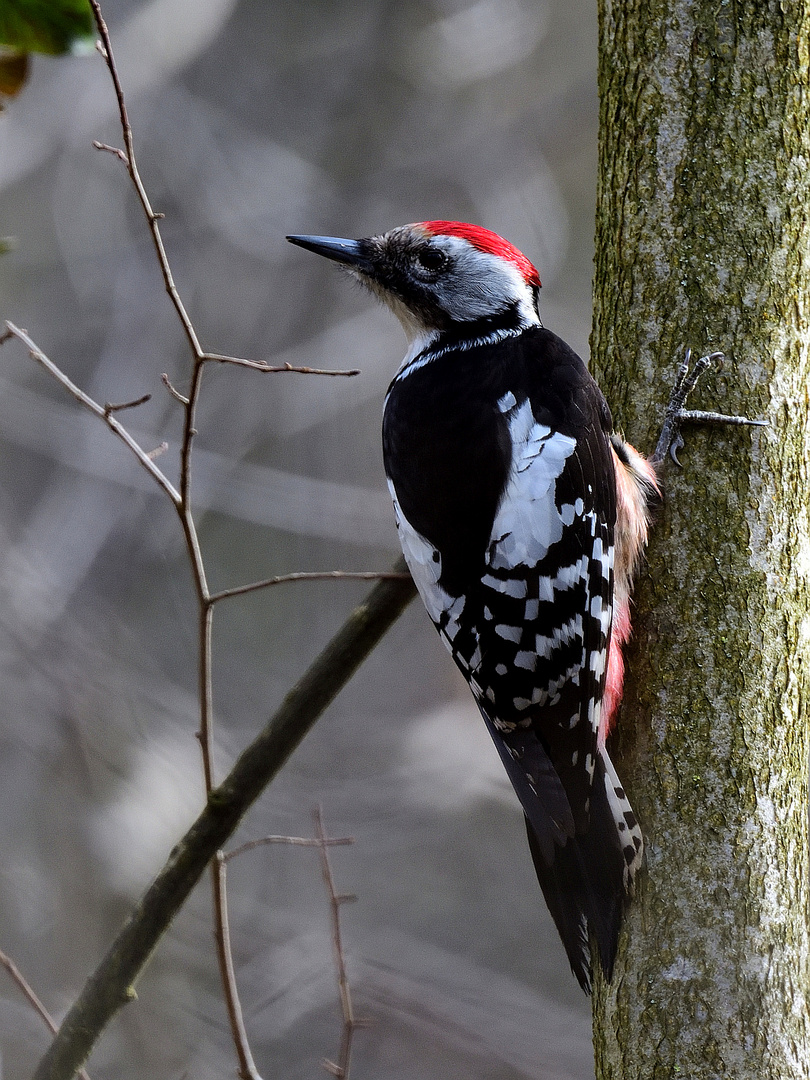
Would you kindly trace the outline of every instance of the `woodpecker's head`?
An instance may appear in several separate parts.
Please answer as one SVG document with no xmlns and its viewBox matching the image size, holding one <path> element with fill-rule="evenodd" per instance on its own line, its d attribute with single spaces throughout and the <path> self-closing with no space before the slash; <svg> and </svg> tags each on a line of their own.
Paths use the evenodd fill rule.
<svg viewBox="0 0 810 1080">
<path fill-rule="evenodd" d="M 401 322 L 410 341 L 424 345 L 446 332 L 459 337 L 476 337 L 540 325 L 537 302 L 540 282 L 536 269 L 524 255 L 499 235 L 475 225 L 445 221 L 432 221 L 402 226 L 382 235 L 356 240 L 304 235 L 287 236 L 291 242 L 338 262 L 389 306 Z"/>
</svg>

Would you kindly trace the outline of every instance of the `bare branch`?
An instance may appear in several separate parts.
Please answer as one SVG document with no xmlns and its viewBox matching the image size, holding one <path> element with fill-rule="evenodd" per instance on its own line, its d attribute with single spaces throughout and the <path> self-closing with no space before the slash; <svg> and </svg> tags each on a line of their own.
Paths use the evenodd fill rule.
<svg viewBox="0 0 810 1080">
<path fill-rule="evenodd" d="M 202 360 L 245 367 L 263 373 L 272 373 L 291 372 L 314 375 L 351 377 L 361 374 L 361 369 L 336 370 L 315 368 L 304 366 L 295 366 L 288 363 L 277 366 L 270 365 L 264 362 L 214 353 L 205 353 L 201 358 Z"/>
<path fill-rule="evenodd" d="M 23 995 L 45 1024 L 51 1034 L 55 1035 L 58 1030 L 57 1025 L 44 1005 L 12 959 L 5 953 L 0 950 L 0 963 L 7 971 Z M 78 1074 L 82 1080 L 91 1080 L 84 1069 L 80 1069 Z"/>
<path fill-rule="evenodd" d="M 98 150 L 107 152 L 119 158 L 125 165 L 129 166 L 129 160 L 125 152 L 121 149 L 93 139 L 92 145 Z"/>
<path fill-rule="evenodd" d="M 147 393 L 138 398 L 127 402 L 115 404 L 111 403 L 106 403 L 104 407 L 105 418 L 108 418 L 111 413 L 137 407 L 151 400 L 151 394 Z"/>
<path fill-rule="evenodd" d="M 189 404 L 188 398 L 179 392 L 170 381 L 167 373 L 161 373 L 161 379 L 162 383 L 176 400 L 185 406 Z"/>
<path fill-rule="evenodd" d="M 275 835 L 271 835 L 249 841 L 226 853 L 221 853 L 223 859 L 227 862 L 240 855 L 265 845 L 283 844 L 287 845 L 321 847 L 324 843 L 328 846 L 339 846 L 350 845 L 354 843 L 354 838 L 352 837 L 318 839 L 299 837 Z"/>
<path fill-rule="evenodd" d="M 201 556 L 199 555 L 195 528 L 191 514 L 191 465 L 193 440 L 197 432 L 195 421 L 197 407 L 201 390 L 201 383 L 204 367 L 203 362 L 196 358 L 194 365 L 185 412 L 180 454 L 180 485 L 181 501 L 184 513 L 184 526 L 187 532 L 187 539 L 201 602 L 207 599 L 207 586 L 205 582 L 205 574 Z"/>
<path fill-rule="evenodd" d="M 227 898 L 227 876 L 226 859 L 222 851 L 218 851 L 212 866 L 215 913 L 215 935 L 225 989 L 225 994 L 231 1028 L 239 1062 L 238 1076 L 243 1080 L 261 1080 L 251 1053 L 244 1022 L 235 975 L 230 938 Z"/>
<path fill-rule="evenodd" d="M 118 421 L 108 408 L 99 404 L 69 379 L 66 374 L 51 361 L 33 341 L 26 332 L 6 321 L 7 334 L 16 337 L 27 347 L 32 358 L 42 366 L 82 405 L 105 422 L 116 435 L 129 447 L 140 463 L 169 497 L 177 508 L 180 503 L 180 495 L 165 475 L 154 463 L 150 456 Z"/>
<path fill-rule="evenodd" d="M 333 942 L 343 1023 L 340 1049 L 337 1063 L 327 1060 L 323 1063 L 329 1072 L 341 1080 L 348 1080 L 353 1036 L 357 1026 L 345 961 L 342 939 L 340 916 L 340 908 L 343 903 L 351 901 L 357 898 L 351 895 L 337 893 L 328 853 L 326 833 L 323 824 L 321 807 L 317 807 L 313 813 L 316 834 L 319 844 L 322 874 L 329 898 L 332 926 Z"/>
<path fill-rule="evenodd" d="M 379 572 L 369 571 L 346 571 L 334 570 L 319 572 L 295 572 L 277 576 L 241 586 L 235 587 L 211 594 L 208 602 L 212 605 L 221 600 L 250 593 L 281 584 L 300 581 L 335 580 L 406 580 L 411 577 L 407 571 L 402 573 L 394 571 Z"/>
<path fill-rule="evenodd" d="M 282 765 L 293 748 L 413 595 L 414 585 L 398 566 L 393 581 L 380 583 L 287 698 L 261 736 L 242 754 L 227 780 L 217 788 L 213 768 L 213 711 L 211 673 L 212 600 L 191 506 L 191 469 L 196 413 L 205 361 L 236 364 L 260 371 L 297 371 L 308 374 L 351 375 L 358 373 L 269 365 L 204 352 L 175 284 L 157 221 L 163 216 L 154 212 L 138 171 L 128 113 L 107 27 L 97 0 L 90 0 L 101 38 L 99 50 L 109 69 L 118 103 L 124 149 L 97 142 L 97 148 L 113 154 L 125 164 L 146 218 L 166 289 L 193 353 L 193 364 L 187 397 L 175 389 L 164 375 L 164 384 L 185 409 L 180 454 L 180 480 L 178 492 L 112 414 L 142 401 L 102 407 L 71 382 L 23 332 L 8 324 L 8 329 L 28 346 L 32 355 L 87 408 L 103 419 L 130 448 L 172 499 L 181 521 L 199 603 L 199 663 L 200 739 L 207 796 L 206 808 L 185 838 L 173 850 L 165 866 L 74 1005 L 37 1070 L 36 1080 L 64 1080 L 73 1076 L 110 1018 L 135 995 L 132 985 L 155 946 L 207 864 L 211 865 L 218 955 L 242 1080 L 259 1080 L 248 1044 L 234 977 L 227 912 L 226 859 L 219 850 L 249 806 Z M 335 910 L 346 899 L 330 890 Z M 262 586 L 262 582 L 232 592 L 251 591 Z M 347 1039 L 349 1048 L 354 1024 L 352 1017 Z"/>
<path fill-rule="evenodd" d="M 213 790 L 215 783 L 213 768 L 213 735 L 211 717 L 213 707 L 212 668 L 212 630 L 213 608 L 210 604 L 201 606 L 199 616 L 199 699 L 201 711 L 201 722 L 198 734 L 202 749 L 205 788 L 207 795 Z"/>
<path fill-rule="evenodd" d="M 121 83 L 115 61 L 109 34 L 98 0 L 90 0 L 101 39 L 100 53 L 104 59 L 110 73 L 117 101 L 124 142 L 123 158 L 148 222 L 167 292 L 176 311 L 193 352 L 198 359 L 202 357 L 202 350 L 193 326 L 176 288 L 157 221 L 163 216 L 154 212 L 138 171 L 134 150 L 133 136 Z"/>
<path fill-rule="evenodd" d="M 181 450 L 179 498 L 175 500 L 179 511 L 191 562 L 195 584 L 201 606 L 206 607 L 208 592 L 205 571 L 195 526 L 191 513 L 190 497 L 192 444 L 195 433 L 195 414 L 200 391 L 204 354 L 194 327 L 176 287 L 158 223 L 163 216 L 154 211 L 139 173 L 134 148 L 134 141 L 123 90 L 116 64 L 109 34 L 98 0 L 89 0 L 101 38 L 100 52 L 109 70 L 117 100 L 127 169 L 147 221 L 166 290 L 182 326 L 194 357 L 194 364 L 188 397 L 184 400 L 185 414 Z M 203 732 L 206 733 L 206 721 L 211 716 L 203 704 Z"/>
<path fill-rule="evenodd" d="M 222 851 L 217 851 L 210 865 L 211 872 L 215 943 L 231 1033 L 238 1061 L 238 1075 L 241 1080 L 261 1080 L 254 1061 L 247 1036 L 235 975 L 231 948 L 227 896 L 227 881 L 226 862 Z M 210 797 L 214 787 L 212 652 L 212 630 L 213 606 L 205 601 L 205 578 L 197 576 L 198 586 L 201 590 L 199 613 L 199 682 L 200 728 L 198 735 L 202 751 L 202 758 L 206 793 Z M 189 511 L 185 508 L 182 518 L 184 525 L 188 524 L 192 530 L 186 534 L 193 563 L 195 558 L 192 542 L 196 544 L 196 535 Z M 195 575 L 203 575 L 202 558 L 197 545 L 196 553 Z"/>
<path fill-rule="evenodd" d="M 243 816 L 282 767 L 303 737 L 415 595 L 415 588 L 410 578 L 380 581 L 288 694 L 265 728 L 240 756 L 226 779 L 209 795 L 206 806 L 184 837 L 176 844 L 160 873 L 135 907 L 132 914 L 63 1021 L 56 1039 L 38 1065 L 34 1080 L 70 1080 L 87 1057 L 107 1023 L 131 997 L 131 989 L 161 937 L 214 856 L 233 833 Z M 397 574 L 404 573 L 404 562 L 401 558 L 394 569 Z"/>
<path fill-rule="evenodd" d="M 353 844 L 353 838 L 330 838 L 323 836 L 314 839 L 298 837 L 273 835 L 260 838 L 245 843 L 228 853 L 219 850 L 212 866 L 214 873 L 214 901 L 217 917 L 215 921 L 217 946 L 225 981 L 225 992 L 232 1032 L 239 1060 L 239 1077 L 243 1080 L 261 1080 L 250 1050 L 235 975 L 230 937 L 227 897 L 227 863 L 236 856 L 266 845 L 277 844 L 318 847 L 322 851 L 327 846 Z M 343 902 L 353 897 L 336 897 L 334 902 Z"/>
<path fill-rule="evenodd" d="M 131 126 L 109 35 L 98 0 L 90 0 L 103 44 L 103 55 L 111 75 L 118 104 L 125 149 L 124 160 L 147 220 L 166 290 L 182 325 L 193 355 L 193 368 L 187 397 L 178 393 L 165 375 L 164 384 L 184 408 L 184 416 L 180 455 L 179 495 L 176 503 L 186 543 L 199 606 L 198 675 L 200 718 L 199 734 L 206 792 L 210 797 L 215 785 L 213 753 L 212 633 L 213 607 L 210 603 L 206 572 L 191 503 L 191 472 L 193 443 L 196 432 L 196 413 L 200 395 L 204 368 L 203 353 L 198 337 L 176 287 L 158 223 L 160 216 L 154 212 L 138 170 Z M 248 1043 L 233 971 L 228 923 L 225 862 L 218 855 L 211 867 L 217 953 L 231 1028 L 242 1080 L 259 1080 Z"/>
<path fill-rule="evenodd" d="M 181 451 L 179 508 L 199 601 L 204 606 L 207 600 L 208 588 L 195 525 L 191 513 L 190 493 L 192 444 L 196 432 L 195 417 L 202 377 L 204 353 L 193 325 L 176 287 L 158 223 L 162 216 L 154 211 L 139 173 L 135 156 L 133 135 L 121 82 L 115 61 L 109 34 L 98 0 L 90 0 L 102 43 L 101 54 L 104 58 L 111 76 L 118 105 L 128 171 L 146 218 L 167 292 L 178 316 L 194 357 L 191 385 L 186 403 Z"/>
</svg>

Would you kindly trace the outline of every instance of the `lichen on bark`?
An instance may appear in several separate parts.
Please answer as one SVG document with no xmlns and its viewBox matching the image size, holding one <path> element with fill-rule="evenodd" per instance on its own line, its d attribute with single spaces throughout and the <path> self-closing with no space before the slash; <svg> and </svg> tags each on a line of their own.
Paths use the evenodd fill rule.
<svg viewBox="0 0 810 1080">
<path fill-rule="evenodd" d="M 626 697 L 615 745 L 620 770 L 645 831 L 648 853 L 612 985 L 596 984 L 593 1019 L 599 1080 L 654 1080 L 671 1077 L 784 1080 L 810 1076 L 807 784 L 808 732 L 806 709 L 810 647 L 810 555 L 808 417 L 810 246 L 810 12 L 799 2 L 714 0 L 600 0 L 600 176 L 597 203 L 595 305 L 591 363 L 613 409 L 616 422 L 638 446 L 651 447 L 682 350 L 725 352 L 723 371 L 703 379 L 696 405 L 768 418 L 769 429 L 689 428 L 682 470 L 663 469 L 666 497 L 637 594 Z"/>
</svg>

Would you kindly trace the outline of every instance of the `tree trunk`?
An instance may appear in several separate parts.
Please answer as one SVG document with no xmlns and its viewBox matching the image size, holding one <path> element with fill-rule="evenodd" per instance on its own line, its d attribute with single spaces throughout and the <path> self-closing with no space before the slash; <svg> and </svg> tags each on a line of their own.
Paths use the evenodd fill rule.
<svg viewBox="0 0 810 1080">
<path fill-rule="evenodd" d="M 655 1080 L 666 1077 L 780 1080 L 810 1076 L 807 778 L 810 538 L 808 524 L 808 408 L 810 241 L 810 85 L 808 73 L 808 7 L 794 0 L 600 0 L 600 180 L 597 208 L 593 367 L 614 411 L 615 424 L 639 447 L 651 448 L 683 349 L 725 352 L 723 372 L 705 376 L 691 405 L 768 418 L 770 429 L 689 427 L 681 472 L 669 463 L 662 471 L 666 497 L 637 593 L 627 692 L 614 747 L 619 770 L 646 834 L 647 854 L 611 986 L 598 983 L 593 1001 L 596 1062 L 599 1080 Z"/>
</svg>

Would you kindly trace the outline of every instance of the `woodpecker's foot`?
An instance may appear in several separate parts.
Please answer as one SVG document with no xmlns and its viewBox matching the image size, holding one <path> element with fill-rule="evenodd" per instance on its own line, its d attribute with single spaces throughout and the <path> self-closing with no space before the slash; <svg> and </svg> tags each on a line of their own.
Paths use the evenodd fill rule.
<svg viewBox="0 0 810 1080">
<path fill-rule="evenodd" d="M 713 423 L 744 426 L 768 426 L 768 422 L 740 416 L 684 409 L 684 404 L 704 371 L 715 362 L 721 365 L 724 354 L 717 352 L 701 357 L 690 371 L 691 349 L 687 349 L 684 360 L 680 366 L 666 410 L 661 433 L 652 458 L 652 464 L 658 464 L 664 460 L 668 453 L 676 465 L 680 466 L 677 454 L 684 444 L 680 429 L 683 422 Z"/>
</svg>

